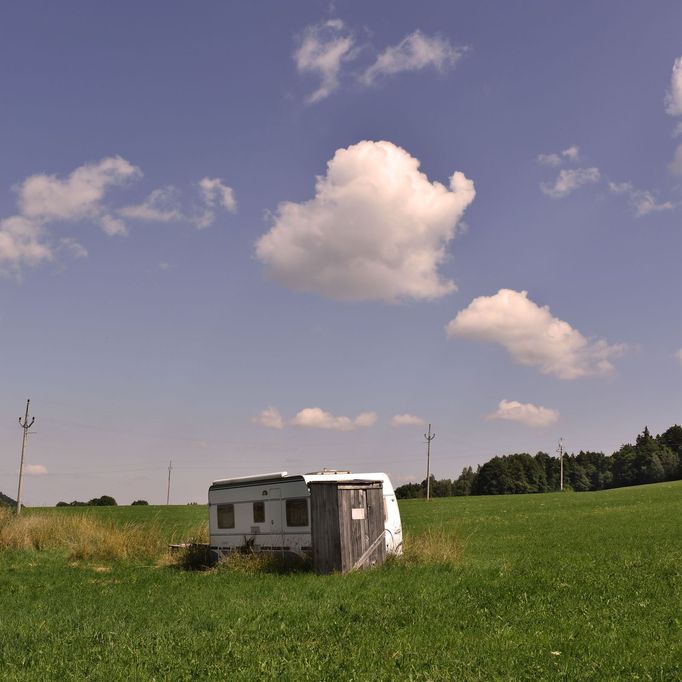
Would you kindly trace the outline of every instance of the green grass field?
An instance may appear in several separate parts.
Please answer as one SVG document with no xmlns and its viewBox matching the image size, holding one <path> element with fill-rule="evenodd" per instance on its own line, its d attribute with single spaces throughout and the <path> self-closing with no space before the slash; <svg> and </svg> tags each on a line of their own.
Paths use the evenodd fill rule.
<svg viewBox="0 0 682 682">
<path fill-rule="evenodd" d="M 123 561 L 72 561 L 63 550 L 0 552 L 0 677 L 4 680 L 201 680 L 206 679 L 451 680 L 537 679 L 596 680 L 682 680 L 682 482 L 594 493 L 415 500 L 401 503 L 406 542 L 417 544 L 431 532 L 457 548 L 455 563 L 399 561 L 365 573 L 319 577 L 309 573 L 275 574 L 220 569 L 207 572 L 184 572 L 148 558 Z M 147 523 L 169 540 L 195 533 L 206 517 L 204 507 L 94 508 L 86 512 L 118 524 Z M 56 509 L 51 514 L 75 514 L 82 510 Z"/>
</svg>

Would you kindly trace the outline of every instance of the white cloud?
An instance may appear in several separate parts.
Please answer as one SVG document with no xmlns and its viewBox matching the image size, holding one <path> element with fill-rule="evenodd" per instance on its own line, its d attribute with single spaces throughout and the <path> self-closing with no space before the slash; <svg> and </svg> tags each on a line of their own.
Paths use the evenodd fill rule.
<svg viewBox="0 0 682 682">
<path fill-rule="evenodd" d="M 420 162 L 403 149 L 387 141 L 363 141 L 344 149 L 339 149 L 328 163 L 326 175 L 317 177 L 315 198 L 303 203 L 285 202 L 277 206 L 272 229 L 258 240 L 255 253 L 275 278 L 294 290 L 312 292 L 340 300 L 379 300 L 392 301 L 403 298 L 427 299 L 440 297 L 457 289 L 452 281 L 441 278 L 437 268 L 446 258 L 446 246 L 455 235 L 458 222 L 475 196 L 474 183 L 458 171 L 452 174 L 448 188 L 438 182 L 432 182 L 419 170 Z"/>
<path fill-rule="evenodd" d="M 636 189 L 630 182 L 615 183 L 610 181 L 609 189 L 612 193 L 627 196 L 630 204 L 635 213 L 639 217 L 654 212 L 674 209 L 675 205 L 669 201 L 658 203 L 652 191 Z"/>
<path fill-rule="evenodd" d="M 121 220 L 111 215 L 105 214 L 99 218 L 100 225 L 105 233 L 110 236 L 124 236 L 128 234 L 128 229 L 126 224 Z"/>
<path fill-rule="evenodd" d="M 16 269 L 23 265 L 33 266 L 53 259 L 53 254 L 48 244 L 43 241 L 43 231 L 40 225 L 22 216 L 11 216 L 11 217 L 0 220 L 0 273 L 9 268 Z"/>
<path fill-rule="evenodd" d="M 426 424 L 426 421 L 420 417 L 410 414 L 399 414 L 393 416 L 391 420 L 391 425 L 394 427 L 398 427 L 406 425 L 422 426 Z"/>
<path fill-rule="evenodd" d="M 675 356 L 680 363 L 681 365 L 682 363 L 682 348 L 676 352 L 675 355 Z"/>
<path fill-rule="evenodd" d="M 544 193 L 552 198 L 562 198 L 585 184 L 598 182 L 600 178 L 600 173 L 598 168 L 593 168 L 566 169 L 562 169 L 556 179 L 553 185 L 541 184 L 541 188 Z"/>
<path fill-rule="evenodd" d="M 665 101 L 666 112 L 672 116 L 682 115 L 682 56 L 675 60 L 672 71 L 670 88 L 666 94 Z"/>
<path fill-rule="evenodd" d="M 559 418 L 559 412 L 556 410 L 534 405 L 530 403 L 521 403 L 517 401 L 510 401 L 503 399 L 499 404 L 497 410 L 493 413 L 488 415 L 488 419 L 497 420 L 506 420 L 518 422 L 531 427 L 546 427 L 556 422 Z"/>
<path fill-rule="evenodd" d="M 254 417 L 252 419 L 253 422 L 259 424 L 268 428 L 281 429 L 284 427 L 284 421 L 279 411 L 273 407 L 269 407 Z"/>
<path fill-rule="evenodd" d="M 682 121 L 677 123 L 673 131 L 673 137 L 675 137 L 682 136 Z"/>
<path fill-rule="evenodd" d="M 77 168 L 65 179 L 60 179 L 54 175 L 36 174 L 25 179 L 18 189 L 19 197 L 18 202 L 22 215 L 42 222 L 73 219 L 78 220 L 99 216 L 102 211 L 101 202 L 109 188 L 116 186 L 141 175 L 141 171 L 120 156 L 104 158 L 100 162 L 85 164 Z"/>
<path fill-rule="evenodd" d="M 375 425 L 378 419 L 378 416 L 376 412 L 371 411 L 362 413 L 357 416 L 354 421 L 355 425 L 359 427 L 369 427 Z"/>
<path fill-rule="evenodd" d="M 537 160 L 540 164 L 555 167 L 560 166 L 564 161 L 575 162 L 579 159 L 579 149 L 575 144 L 559 153 L 541 154 L 538 155 Z"/>
<path fill-rule="evenodd" d="M 24 468 L 24 474 L 30 476 L 35 476 L 44 475 L 48 473 L 48 471 L 46 467 L 40 464 L 27 464 Z"/>
<path fill-rule="evenodd" d="M 126 218 L 134 220 L 154 222 L 169 222 L 181 220 L 183 217 L 181 212 L 177 206 L 175 189 L 171 187 L 153 190 L 141 204 L 126 206 L 118 209 L 117 213 Z"/>
<path fill-rule="evenodd" d="M 514 361 L 523 365 L 538 367 L 542 373 L 556 376 L 562 379 L 574 379 L 579 377 L 609 373 L 614 369 L 610 359 L 622 355 L 626 349 L 625 345 L 610 345 L 604 340 L 590 341 L 566 322 L 552 316 L 548 306 L 540 307 L 529 299 L 526 291 L 519 292 L 502 288 L 497 294 L 488 297 L 484 296 L 476 298 L 447 325 L 447 336 L 498 343 L 508 351 Z"/>
<path fill-rule="evenodd" d="M 354 420 L 345 416 L 335 416 L 328 412 L 316 407 L 311 408 L 306 408 L 298 412 L 294 418 L 290 421 L 291 425 L 308 428 L 314 428 L 345 431 L 351 431 L 358 427 L 368 427 L 376 423 L 377 417 L 375 413 L 369 412 L 359 414 Z"/>
<path fill-rule="evenodd" d="M 199 183 L 205 203 L 212 208 L 218 204 L 230 212 L 234 213 L 237 209 L 237 204 L 233 189 L 223 183 L 221 179 L 204 177 Z"/>
<path fill-rule="evenodd" d="M 330 95 L 339 85 L 339 75 L 343 61 L 350 61 L 354 56 L 353 50 L 354 40 L 351 34 L 344 31 L 344 23 L 337 18 L 323 23 L 307 27 L 304 31 L 299 46 L 293 56 L 299 73 L 313 73 L 320 77 L 320 86 L 307 99 L 308 103 L 314 103 Z"/>
<path fill-rule="evenodd" d="M 366 85 L 371 85 L 378 78 L 403 72 L 420 70 L 430 66 L 439 71 L 444 71 L 453 67 L 466 51 L 466 48 L 455 47 L 447 39 L 436 36 L 429 37 L 417 30 L 404 38 L 398 45 L 388 47 L 378 56 L 376 60 L 361 76 L 361 81 Z"/>
<path fill-rule="evenodd" d="M 220 206 L 231 213 L 235 213 L 237 209 L 237 203 L 233 189 L 225 184 L 219 178 L 211 178 L 205 177 L 199 183 L 199 185 L 204 203 L 206 208 L 200 216 L 194 220 L 195 225 L 201 229 L 209 226 L 215 221 L 215 207 Z"/>
<path fill-rule="evenodd" d="M 579 155 L 579 149 L 576 145 L 572 145 L 572 146 L 566 149 L 561 152 L 562 156 L 572 162 L 577 162 Z"/>
<path fill-rule="evenodd" d="M 84 246 L 74 239 L 70 237 L 65 237 L 59 240 L 59 248 L 67 251 L 75 258 L 83 258 L 88 256 L 88 251 Z"/>
</svg>

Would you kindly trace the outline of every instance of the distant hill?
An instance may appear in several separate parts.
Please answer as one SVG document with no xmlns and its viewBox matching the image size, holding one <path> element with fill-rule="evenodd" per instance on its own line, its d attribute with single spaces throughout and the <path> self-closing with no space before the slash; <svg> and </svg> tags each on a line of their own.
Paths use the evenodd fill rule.
<svg viewBox="0 0 682 682">
<path fill-rule="evenodd" d="M 16 507 L 16 501 L 1 492 L 0 493 L 0 506 L 7 506 Z"/>
</svg>

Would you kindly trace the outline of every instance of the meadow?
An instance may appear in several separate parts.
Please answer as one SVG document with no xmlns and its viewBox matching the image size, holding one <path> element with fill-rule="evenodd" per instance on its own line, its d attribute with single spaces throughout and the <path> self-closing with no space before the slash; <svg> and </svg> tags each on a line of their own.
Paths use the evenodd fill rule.
<svg viewBox="0 0 682 682">
<path fill-rule="evenodd" d="M 0 677 L 4 680 L 197 680 L 201 679 L 368 680 L 674 680 L 682 678 L 682 481 L 599 492 L 410 500 L 400 503 L 407 550 L 405 558 L 370 571 L 321 577 L 308 572 L 279 573 L 246 563 L 220 566 L 210 571 L 180 571 L 165 554 L 165 544 L 205 534 L 206 507 L 192 506 L 28 510 L 24 520 L 36 519 L 35 544 L 25 542 L 0 519 Z M 86 543 L 73 537 L 76 528 L 90 528 Z M 117 539 L 108 546 L 101 530 Z"/>
</svg>

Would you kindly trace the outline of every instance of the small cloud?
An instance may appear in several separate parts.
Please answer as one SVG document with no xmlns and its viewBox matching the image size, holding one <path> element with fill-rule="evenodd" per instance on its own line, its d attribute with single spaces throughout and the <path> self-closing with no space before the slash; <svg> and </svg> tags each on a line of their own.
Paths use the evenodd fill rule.
<svg viewBox="0 0 682 682">
<path fill-rule="evenodd" d="M 551 153 L 549 154 L 539 154 L 537 157 L 537 161 L 542 165 L 554 167 L 560 166 L 562 162 L 562 159 L 560 155 L 555 153 Z"/>
<path fill-rule="evenodd" d="M 593 168 L 569 169 L 562 169 L 556 179 L 553 185 L 541 184 L 542 191 L 548 196 L 555 199 L 562 198 L 584 185 L 598 182 L 600 179 L 600 173 L 598 168 L 592 167 Z"/>
<path fill-rule="evenodd" d="M 673 131 L 673 137 L 677 137 L 682 136 L 682 122 L 678 122 Z"/>
<path fill-rule="evenodd" d="M 492 296 L 482 296 L 473 300 L 468 307 L 458 312 L 456 316 L 446 327 L 448 336 L 497 343 L 504 347 L 514 361 L 522 365 L 538 367 L 543 374 L 550 374 L 562 379 L 573 379 L 586 376 L 608 374 L 614 370 L 611 359 L 623 355 L 626 349 L 624 344 L 609 345 L 604 339 L 589 340 L 565 321 L 553 316 L 548 306 L 539 306 L 528 298 L 527 292 L 502 289 Z"/>
<path fill-rule="evenodd" d="M 576 162 L 579 157 L 579 148 L 575 145 L 574 145 L 558 153 L 540 154 L 537 157 L 537 161 L 542 165 L 554 167 L 560 166 L 565 162 Z"/>
<path fill-rule="evenodd" d="M 73 238 L 69 237 L 65 237 L 59 240 L 59 248 L 67 251 L 75 258 L 84 258 L 88 256 L 88 252 L 86 248 Z"/>
<path fill-rule="evenodd" d="M 4 273 L 6 269 L 15 270 L 24 265 L 34 266 L 53 259 L 53 253 L 50 247 L 44 240 L 44 231 L 41 225 L 22 216 L 15 215 L 0 221 L 0 273 Z"/>
<path fill-rule="evenodd" d="M 371 411 L 362 413 L 357 416 L 354 421 L 355 425 L 359 427 L 369 427 L 375 425 L 378 419 L 378 416 L 376 412 Z"/>
<path fill-rule="evenodd" d="M 496 411 L 486 417 L 491 420 L 500 420 L 515 421 L 531 427 L 546 427 L 556 422 L 559 418 L 559 412 L 556 410 L 534 405 L 530 403 L 521 403 L 517 401 L 511 401 L 503 399 L 500 402 Z"/>
<path fill-rule="evenodd" d="M 682 366 L 682 348 L 675 353 L 675 357 Z"/>
<path fill-rule="evenodd" d="M 126 206 L 117 210 L 118 214 L 126 218 L 134 220 L 153 222 L 169 222 L 181 220 L 183 217 L 176 204 L 176 191 L 172 186 L 152 191 L 141 204 Z"/>
<path fill-rule="evenodd" d="M 670 87 L 665 96 L 665 108 L 667 113 L 672 116 L 677 116 L 682 115 L 682 56 L 675 60 L 672 71 Z"/>
<path fill-rule="evenodd" d="M 459 60 L 466 53 L 467 48 L 454 46 L 447 39 L 437 36 L 428 36 L 417 30 L 407 36 L 398 44 L 387 48 L 378 56 L 376 60 L 361 76 L 361 82 L 366 85 L 371 85 L 379 78 L 409 71 L 417 71 L 431 66 L 440 72 L 453 68 Z"/>
<path fill-rule="evenodd" d="M 260 425 L 268 428 L 281 429 L 284 427 L 284 421 L 279 411 L 273 407 L 269 407 L 254 417 L 252 419 L 253 422 Z"/>
<path fill-rule="evenodd" d="M 306 99 L 309 104 L 317 102 L 328 96 L 339 87 L 339 76 L 342 64 L 353 59 L 355 55 L 353 50 L 354 38 L 349 32 L 345 31 L 343 22 L 339 19 L 333 19 L 326 22 L 307 27 L 303 32 L 300 43 L 293 56 L 297 69 L 300 73 L 311 73 L 320 77 L 320 86 Z"/>
<path fill-rule="evenodd" d="M 98 162 L 85 164 L 77 168 L 65 179 L 60 179 L 56 175 L 36 174 L 25 179 L 18 188 L 18 203 L 22 214 L 27 217 L 42 221 L 79 220 L 96 217 L 102 213 L 102 201 L 109 188 L 117 186 L 142 175 L 141 170 L 119 156 L 102 159 Z"/>
<path fill-rule="evenodd" d="M 30 476 L 36 476 L 45 475 L 49 472 L 46 467 L 40 464 L 27 464 L 24 468 L 24 474 Z"/>
<path fill-rule="evenodd" d="M 610 182 L 608 186 L 610 191 L 614 194 L 627 196 L 630 205 L 638 217 L 654 212 L 674 209 L 675 205 L 669 201 L 658 203 L 652 191 L 636 189 L 630 182 L 624 182 L 618 183 Z"/>
<path fill-rule="evenodd" d="M 100 217 L 99 221 L 102 228 L 105 233 L 110 236 L 124 236 L 128 233 L 128 229 L 125 223 L 119 219 L 107 214 Z"/>
<path fill-rule="evenodd" d="M 220 206 L 231 213 L 235 213 L 237 209 L 237 202 L 235 196 L 234 190 L 230 187 L 223 183 L 221 179 L 204 177 L 199 183 L 203 201 L 205 205 L 205 209 L 201 215 L 194 220 L 196 227 L 202 229 L 211 225 L 215 220 L 215 208 Z"/>
<path fill-rule="evenodd" d="M 394 415 L 391 419 L 391 424 L 393 427 L 408 426 L 422 426 L 426 424 L 426 421 L 422 418 L 411 414 L 402 414 Z"/>
<path fill-rule="evenodd" d="M 377 418 L 376 414 L 372 412 L 366 413 L 362 413 L 353 420 L 345 416 L 335 416 L 328 412 L 316 407 L 312 408 L 306 408 L 298 412 L 294 418 L 289 422 L 292 425 L 307 428 L 313 428 L 344 431 L 351 431 L 358 427 L 366 427 L 371 426 L 375 423 Z"/>
</svg>

